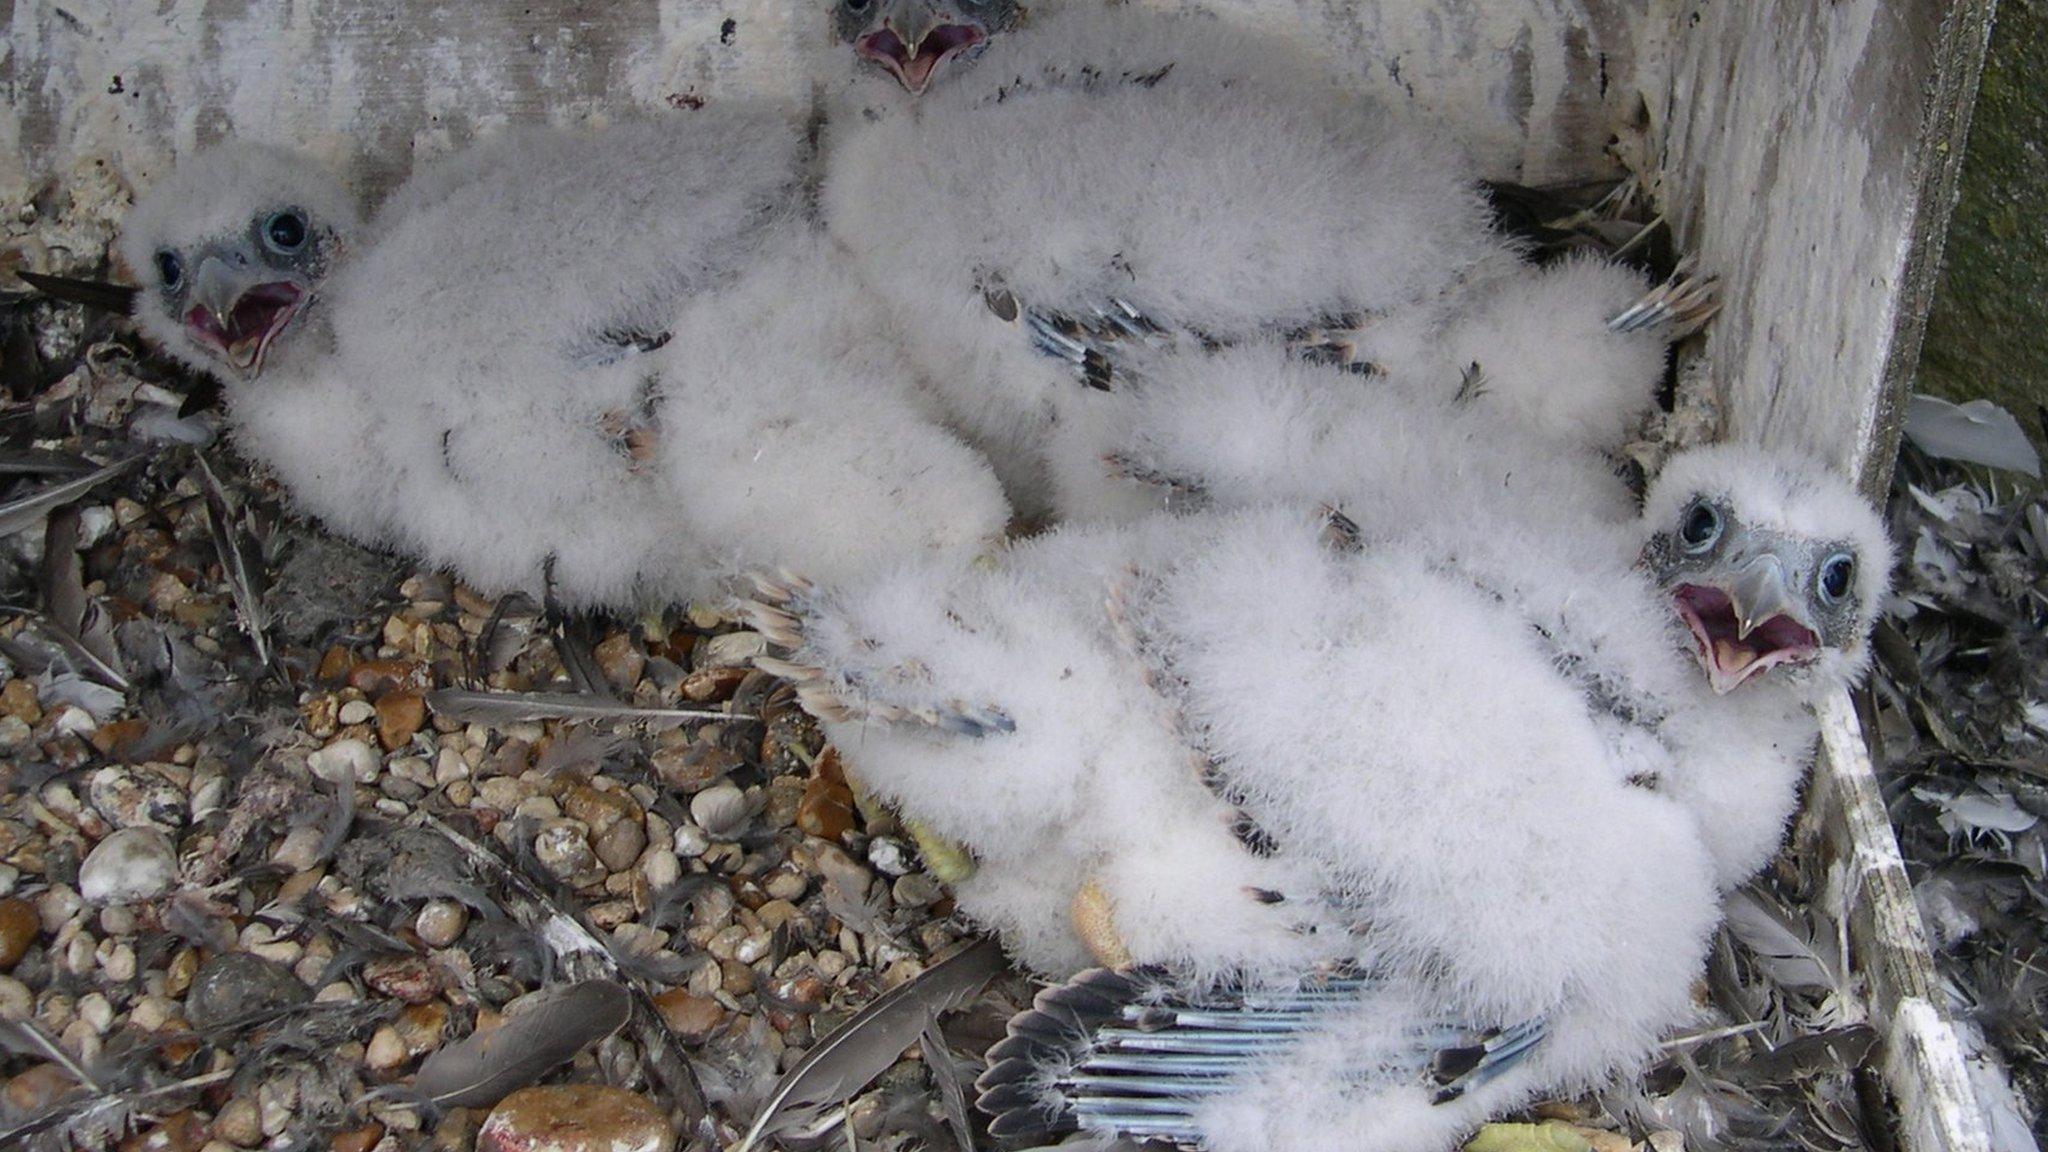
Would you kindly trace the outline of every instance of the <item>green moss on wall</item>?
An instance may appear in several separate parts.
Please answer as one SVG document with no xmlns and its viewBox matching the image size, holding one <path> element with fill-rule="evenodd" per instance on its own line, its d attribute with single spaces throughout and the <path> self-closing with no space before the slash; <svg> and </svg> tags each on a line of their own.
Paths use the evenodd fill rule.
<svg viewBox="0 0 2048 1152">
<path fill-rule="evenodd" d="M 1960 197 L 1947 241 L 1945 268 L 1927 330 L 1917 388 L 1957 401 L 1986 396 L 2010 408 L 2041 444 L 2046 439 L 2040 405 L 2048 405 L 2048 0 L 2001 0 L 1965 160 Z"/>
</svg>

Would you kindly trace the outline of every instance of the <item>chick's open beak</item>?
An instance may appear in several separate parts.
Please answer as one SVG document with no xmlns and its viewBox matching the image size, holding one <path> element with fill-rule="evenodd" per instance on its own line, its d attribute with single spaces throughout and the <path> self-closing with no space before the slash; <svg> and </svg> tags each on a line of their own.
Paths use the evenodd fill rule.
<svg viewBox="0 0 2048 1152">
<path fill-rule="evenodd" d="M 894 0 L 884 15 L 880 28 L 861 37 L 856 43 L 857 54 L 886 68 L 909 93 L 921 94 L 940 65 L 986 40 L 988 32 L 980 23 L 952 10 L 952 5 L 932 0 Z"/>
<path fill-rule="evenodd" d="M 1775 666 L 1806 664 L 1819 654 L 1819 636 L 1808 620 L 1782 558 L 1767 550 L 1731 558 L 1726 579 L 1679 585 L 1673 593 L 1676 608 L 1692 633 L 1697 655 L 1715 693 L 1724 695 Z"/>
<path fill-rule="evenodd" d="M 272 341 L 296 315 L 306 296 L 304 286 L 289 279 L 269 279 L 270 271 L 258 265 L 237 263 L 211 255 L 204 258 L 195 273 L 184 320 L 187 330 L 244 375 L 258 374 Z"/>
</svg>

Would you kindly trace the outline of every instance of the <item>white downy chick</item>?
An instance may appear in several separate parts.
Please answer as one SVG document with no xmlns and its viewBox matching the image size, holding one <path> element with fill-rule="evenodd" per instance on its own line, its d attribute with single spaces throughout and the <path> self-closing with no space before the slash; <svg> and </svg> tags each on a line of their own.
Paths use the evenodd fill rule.
<svg viewBox="0 0 2048 1152">
<path fill-rule="evenodd" d="M 317 301 L 331 333 L 310 399 L 278 391 L 260 433 L 242 437 L 308 509 L 354 534 L 415 553 L 490 591 L 551 587 L 566 605 L 628 608 L 710 594 L 744 568 L 788 562 L 844 575 L 911 555 L 972 556 L 1002 531 L 1008 511 L 986 462 L 921 412 L 910 368 L 895 356 L 886 327 L 858 320 L 858 290 L 804 209 L 802 128 L 777 110 L 727 106 L 599 132 L 553 129 L 515 132 L 429 167 L 393 195 L 369 242 L 339 258 Z M 136 214 L 181 229 L 188 240 L 150 239 L 150 252 L 208 239 L 184 223 L 193 203 L 176 178 Z M 304 457 L 338 458 L 349 483 L 338 486 L 299 467 Z M 328 443 L 338 410 L 369 431 L 342 450 Z M 256 420 L 232 395 L 231 414 L 239 426 Z"/>
<path fill-rule="evenodd" d="M 1663 1030 L 1681 1022 L 1723 885 L 1746 876 L 1780 835 L 1812 737 L 1805 703 L 1859 672 L 1889 555 L 1878 519 L 1837 477 L 1751 449 L 1725 447 L 1678 456 L 1636 526 L 1556 516 L 1533 498 L 1487 503 L 1488 480 L 1452 490 L 1476 498 L 1447 517 L 1323 518 L 1284 508 L 1153 519 L 1120 529 L 1066 530 L 1012 549 L 991 573 L 903 572 L 852 591 L 770 583 L 755 618 L 795 659 L 763 665 L 788 676 L 866 781 L 984 858 L 960 906 L 998 928 L 1036 965 L 1072 954 L 1076 937 L 1107 954 L 1161 965 L 1153 976 L 1085 977 L 1018 1022 L 983 1087 L 1005 1135 L 1042 1138 L 1066 1129 L 1165 1137 L 1217 1148 L 1320 1148 L 1338 1130 L 1357 1148 L 1436 1149 L 1538 1091 L 1570 1091 L 1639 1065 Z M 1269 856 L 1213 832 L 1223 822 L 1205 776 L 1278 848 Z M 1292 953 L 1301 974 L 1337 972 L 1338 992 L 1304 998 L 1272 973 Z M 1162 840 L 1177 854 L 1144 885 L 1115 886 L 1094 869 L 1130 876 Z M 1058 917 L 1068 893 L 1074 909 L 1109 921 L 1111 945 Z M 1241 965 L 1251 996 L 1217 992 L 1218 977 Z M 1688 630 L 1712 640 L 1695 669 Z"/>
<path fill-rule="evenodd" d="M 824 204 L 828 228 L 853 251 L 870 286 L 902 325 L 908 347 L 965 435 L 989 454 L 1023 514 L 1112 519 L 1156 507 L 1157 495 L 1107 472 L 1101 461 L 1122 389 L 1159 347 L 1237 342 L 1326 328 L 1443 293 L 1487 260 L 1512 262 L 1457 151 L 1345 92 L 1302 50 L 1210 21 L 1126 7 L 1075 6 L 986 38 L 979 55 L 910 103 L 838 117 L 828 126 Z"/>
<path fill-rule="evenodd" d="M 839 4 L 833 8 L 840 39 L 861 49 L 830 124 L 825 201 L 828 225 L 855 253 L 877 296 L 889 304 L 959 429 L 990 454 L 1022 512 L 1071 519 L 1120 519 L 1158 508 L 1158 494 L 1121 476 L 1102 459 L 1118 447 L 1133 392 L 1182 370 L 1205 349 L 1257 339 L 1286 340 L 1301 355 L 1393 377 L 1418 391 L 1459 393 L 1477 364 L 1484 404 L 1569 450 L 1614 451 L 1653 401 L 1674 319 L 1690 320 L 1703 305 L 1700 291 L 1680 282 L 1651 292 L 1638 272 L 1582 257 L 1542 269 L 1524 262 L 1520 244 L 1492 228 L 1486 203 L 1456 144 L 1343 90 L 1306 50 L 1188 15 L 1080 3 L 1022 21 L 921 0 Z M 929 26 L 932 44 L 970 44 L 913 84 L 898 59 L 871 50 L 905 28 Z M 922 97 L 883 91 L 885 70 Z"/>
<path fill-rule="evenodd" d="M 1211 793 L 1170 701 L 1153 687 L 1133 637 L 1118 627 L 1116 599 L 1137 569 L 1204 549 L 1220 525 L 1208 518 L 1155 517 L 1130 526 L 1063 526 L 971 567 L 919 564 L 845 587 L 815 586 L 795 577 L 757 578 L 762 598 L 748 606 L 754 623 L 794 657 L 759 660 L 760 667 L 788 678 L 863 787 L 929 831 L 967 848 L 978 862 L 973 875 L 953 887 L 962 910 L 1001 934 L 1015 957 L 1037 971 L 1063 975 L 1093 961 L 1100 946 L 1189 968 L 1294 970 L 1317 957 L 1314 940 L 1293 931 L 1290 914 L 1273 912 L 1261 895 L 1294 879 L 1287 862 L 1248 854 L 1238 844 L 1235 809 Z M 1228 956 L 1217 949 L 1218 937 L 1234 942 Z M 1119 908 L 1112 936 L 1104 916 Z"/>
<path fill-rule="evenodd" d="M 1290 855 L 1313 857 L 1318 885 L 1286 896 L 1331 907 L 1356 944 L 1349 966 L 1277 988 L 1255 981 L 1231 990 L 1168 968 L 1087 975 L 1045 994 L 992 1054 L 981 1101 L 1002 1136 L 1036 1139 L 1075 1129 L 1233 1149 L 1326 1147 L 1408 1149 L 1448 1148 L 1478 1122 L 1539 1092 L 1571 1091 L 1640 1065 L 1661 1031 L 1680 1022 L 1722 886 L 1747 874 L 1775 847 L 1812 743 L 1811 702 L 1860 676 L 1890 554 L 1880 520 L 1842 479 L 1798 460 L 1732 445 L 1681 453 L 1658 482 L 1636 537 L 1644 563 L 1628 570 L 1589 552 L 1565 580 L 1501 584 L 1427 534 L 1381 541 L 1363 528 L 1355 561 L 1332 553 L 1306 527 L 1254 511 L 1243 529 L 1158 580 L 1136 632 L 1150 638 L 1227 790 Z M 1702 659 L 1689 693 L 1659 685 L 1668 669 L 1628 668 L 1641 682 L 1601 683 L 1595 669 L 1614 655 L 1585 621 L 1611 612 L 1636 619 L 1683 665 L 1688 630 Z M 1546 619 L 1543 602 L 1570 584 L 1581 603 Z"/>
<path fill-rule="evenodd" d="M 1724 886 L 1747 880 L 1777 847 L 1818 732 L 1811 708 L 1821 695 L 1857 682 L 1868 661 L 1868 634 L 1892 561 L 1881 519 L 1843 479 L 1791 454 L 1734 446 L 1693 449 L 1674 455 L 1639 511 L 1597 453 L 1556 453 L 1524 427 L 1476 403 L 1432 400 L 1294 363 L 1280 350 L 1247 348 L 1211 357 L 1197 370 L 1149 390 L 1137 407 L 1126 468 L 1154 479 L 1185 502 L 1237 508 L 1269 500 L 1330 504 L 1358 523 L 1366 534 L 1428 555 L 1503 598 L 1552 639 L 1558 658 L 1619 711 L 1642 749 L 1641 773 L 1665 776 L 1697 811 Z M 1632 578 L 1629 568 L 1683 552 L 1670 543 L 1690 502 L 1709 495 L 1716 510 L 1757 524 L 1777 553 L 1755 557 L 1744 595 L 1760 614 L 1749 638 L 1726 616 L 1739 574 L 1716 569 L 1708 586 L 1675 601 L 1676 587 Z M 1832 559 L 1855 575 L 1846 595 L 1824 602 L 1822 562 Z M 1673 655 L 1674 648 L 1696 650 L 1707 674 Z M 1802 629 L 1822 637 L 1814 651 L 1794 642 Z M 1764 598 L 1764 575 L 1783 582 L 1783 594 Z"/>
<path fill-rule="evenodd" d="M 381 419 L 360 381 L 337 369 L 332 319 L 336 286 L 368 239 L 353 196 L 338 177 L 307 157 L 263 145 L 232 143 L 209 148 L 181 164 L 138 201 L 124 222 L 118 246 L 119 259 L 140 284 L 129 310 L 140 331 L 173 359 L 221 381 L 234 437 L 243 452 L 271 467 L 301 508 L 342 534 L 374 544 L 391 533 L 375 495 L 392 469 L 380 435 Z"/>
<path fill-rule="evenodd" d="M 1710 863 L 1683 808 L 1611 770 L 1610 734 L 1534 631 L 1492 595 L 1399 549 L 1358 548 L 1316 516 L 1284 508 L 1156 518 L 1122 528 L 1064 529 L 1005 554 L 994 573 L 897 575 L 851 592 L 768 586 L 785 607 L 756 609 L 759 623 L 800 645 L 787 672 L 864 782 L 978 853 L 983 867 L 958 892 L 961 909 L 1000 928 L 1031 964 L 1068 959 L 1075 946 L 1018 931 L 1059 932 L 1062 895 L 1108 918 L 1126 954 L 1170 971 L 1169 988 L 1203 989 L 1237 971 L 1264 989 L 1338 963 L 1373 976 L 1344 1002 L 1286 1018 L 1323 1036 L 1342 1034 L 1365 1063 L 1328 1068 L 1322 1044 L 1260 1050 L 1274 1081 L 1296 1077 L 1315 1090 L 1280 1096 L 1318 1119 L 1386 1116 L 1386 1125 L 1287 1128 L 1266 1115 L 1223 1116 L 1233 1097 L 1176 1104 L 1170 1095 L 1121 1106 L 1047 1102 L 1070 1087 L 1031 1079 L 1017 1099 L 1035 1112 L 1013 1134 L 1049 1134 L 1087 1114 L 1113 1130 L 1205 1140 L 1222 1147 L 1318 1148 L 1331 1131 L 1360 1131 L 1358 1147 L 1433 1148 L 1537 1088 L 1581 1084 L 1638 1056 L 1689 1008 L 1688 986 L 1717 910 Z M 1004 1053 L 988 1086 L 1003 1113 L 1003 1076 L 1040 1071 L 1037 1049 Z M 1279 847 L 1262 856 L 1232 832 L 1238 804 Z M 1051 1066 L 1080 1060 L 1056 1029 L 1029 1025 Z M 1436 1082 L 1429 1068 L 1490 1037 L 1495 1051 Z M 1226 803 L 1204 781 L 1206 763 L 1225 781 Z M 1432 1103 L 1454 1087 L 1459 1103 Z"/>
</svg>

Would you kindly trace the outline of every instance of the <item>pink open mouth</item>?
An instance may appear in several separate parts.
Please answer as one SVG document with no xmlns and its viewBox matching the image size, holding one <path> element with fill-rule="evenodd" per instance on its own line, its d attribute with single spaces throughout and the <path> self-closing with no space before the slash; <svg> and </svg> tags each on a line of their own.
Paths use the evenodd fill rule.
<svg viewBox="0 0 2048 1152">
<path fill-rule="evenodd" d="M 296 314 L 304 298 L 301 288 L 292 283 L 281 281 L 259 284 L 244 292 L 236 301 L 224 324 L 207 308 L 197 305 L 188 310 L 185 320 L 186 325 L 202 343 L 214 349 L 235 368 L 246 374 L 259 373 L 270 344 Z"/>
<path fill-rule="evenodd" d="M 943 24 L 928 31 L 912 52 L 893 31 L 885 28 L 863 37 L 857 44 L 858 55 L 887 67 L 905 89 L 914 94 L 921 94 L 935 69 L 944 61 L 985 40 L 985 33 L 974 25 L 958 24 Z"/>
<path fill-rule="evenodd" d="M 1724 694 L 1775 665 L 1808 663 L 1819 654 L 1818 636 L 1788 615 L 1778 614 L 1755 626 L 1746 637 L 1740 636 L 1740 625 L 1730 597 L 1722 589 L 1685 583 L 1676 589 L 1673 601 L 1695 640 L 1697 654 L 1716 694 Z"/>
</svg>

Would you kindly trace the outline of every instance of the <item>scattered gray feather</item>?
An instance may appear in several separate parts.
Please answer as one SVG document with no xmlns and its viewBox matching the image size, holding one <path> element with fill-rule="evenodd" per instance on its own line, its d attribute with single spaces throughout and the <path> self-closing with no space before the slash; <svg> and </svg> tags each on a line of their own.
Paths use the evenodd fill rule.
<svg viewBox="0 0 2048 1152">
<path fill-rule="evenodd" d="M 773 1133 L 815 1122 L 826 1110 L 846 1101 L 892 1065 L 938 1016 L 973 999 L 1006 968 L 1006 959 L 996 941 L 981 939 L 883 995 L 814 1046 L 782 1078 L 734 1152 L 745 1152 Z"/>
<path fill-rule="evenodd" d="M 539 692 L 490 692 L 444 688 L 427 694 L 427 704 L 437 714 L 466 723 L 502 726 L 509 724 L 550 719 L 583 720 L 631 720 L 663 725 L 705 720 L 750 719 L 715 709 L 666 709 L 644 708 L 573 693 Z"/>
<path fill-rule="evenodd" d="M 489 1106 L 569 1060 L 590 1045 L 619 1030 L 632 1017 L 632 995 L 623 985 L 609 980 L 588 980 L 534 994 L 540 998 L 490 1033 L 441 1048 L 428 1057 L 411 1083 L 412 1094 L 422 1102 L 445 1108 Z"/>
<path fill-rule="evenodd" d="M 2006 410 L 1988 399 L 1976 399 L 1960 405 L 1932 396 L 1916 394 L 1910 398 L 1903 433 L 1921 451 L 1938 458 L 2021 472 L 2031 477 L 2040 477 L 2040 457 L 2015 418 Z"/>
<path fill-rule="evenodd" d="M 134 455 L 118 459 L 77 478 L 46 486 L 34 492 L 0 504 L 0 536 L 11 535 L 40 525 L 51 511 L 81 498 L 102 484 L 127 472 L 143 460 L 145 455 Z"/>
</svg>

